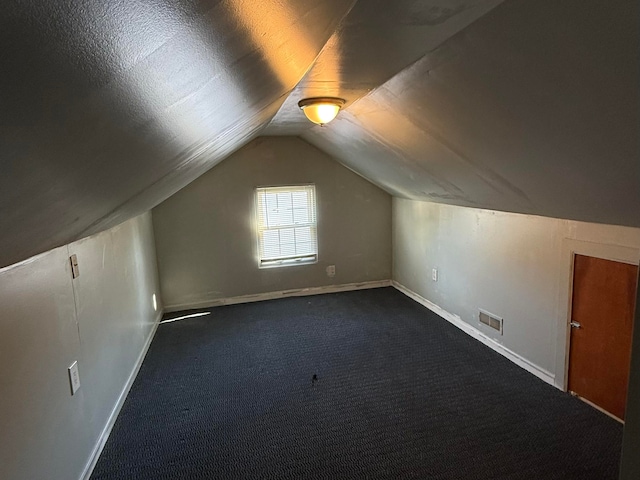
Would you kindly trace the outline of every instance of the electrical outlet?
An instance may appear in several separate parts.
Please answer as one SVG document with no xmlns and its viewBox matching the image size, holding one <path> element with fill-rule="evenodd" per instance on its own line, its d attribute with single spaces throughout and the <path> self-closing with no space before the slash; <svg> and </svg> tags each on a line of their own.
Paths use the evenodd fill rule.
<svg viewBox="0 0 640 480">
<path fill-rule="evenodd" d="M 70 367 L 69 365 L 68 371 L 71 390 L 71 394 L 74 395 L 80 387 L 80 381 L 78 369 L 78 362 L 74 361 Z"/>
<path fill-rule="evenodd" d="M 326 267 L 326 273 L 328 277 L 334 277 L 335 275 L 335 265 L 330 265 Z"/>
<path fill-rule="evenodd" d="M 437 282 L 438 280 L 438 270 L 435 268 L 433 268 L 432 271 L 432 281 Z"/>
</svg>

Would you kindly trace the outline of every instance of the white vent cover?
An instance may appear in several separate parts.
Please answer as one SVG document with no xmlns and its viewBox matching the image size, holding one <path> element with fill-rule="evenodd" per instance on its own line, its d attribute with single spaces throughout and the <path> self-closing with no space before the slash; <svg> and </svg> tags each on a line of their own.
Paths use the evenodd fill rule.
<svg viewBox="0 0 640 480">
<path fill-rule="evenodd" d="M 503 319 L 495 315 L 481 309 L 479 311 L 479 319 L 480 323 L 488 326 L 498 331 L 502 334 L 503 332 Z"/>
</svg>

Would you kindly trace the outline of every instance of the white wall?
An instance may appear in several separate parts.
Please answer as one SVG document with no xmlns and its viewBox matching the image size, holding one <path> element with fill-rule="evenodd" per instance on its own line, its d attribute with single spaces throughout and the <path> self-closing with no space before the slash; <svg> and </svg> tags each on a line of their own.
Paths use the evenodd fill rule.
<svg viewBox="0 0 640 480">
<path fill-rule="evenodd" d="M 105 232 L 53 250 L 0 270 L 0 477 L 4 480 L 35 479 L 67 480 L 80 478 L 89 461 L 131 375 L 155 328 L 160 313 L 153 310 L 151 296 L 159 291 L 151 215 L 147 213 Z M 70 392 L 67 368 L 76 359 L 79 366 L 82 387 L 73 397 Z M 72 281 L 68 257 L 77 254 L 81 276 Z"/>
<path fill-rule="evenodd" d="M 444 205 L 393 198 L 393 222 L 394 280 L 469 324 L 526 360 L 560 388 L 564 388 L 567 327 L 573 252 L 636 263 L 640 256 L 640 229 L 588 223 Z M 504 318 L 504 335 L 500 334 L 478 323 L 479 307 Z M 438 282 L 431 281 L 432 268 L 438 268 Z"/>
<path fill-rule="evenodd" d="M 213 305 L 221 299 L 289 290 L 389 280 L 391 276 L 391 198 L 389 194 L 347 169 L 323 152 L 296 137 L 259 137 L 158 206 L 152 211 L 163 297 L 167 309 L 176 310 Z M 318 232 L 318 260 L 317 264 L 262 269 L 258 268 L 254 215 L 256 187 L 314 183 L 316 188 Z M 326 270 L 327 265 L 336 265 L 335 278 L 327 277 Z"/>
<path fill-rule="evenodd" d="M 637 264 L 640 257 L 640 229 L 458 207 L 393 198 L 393 277 L 395 281 L 440 307 L 522 357 L 558 387 L 565 390 L 568 343 L 568 326 L 573 252 Z M 624 480 L 636 479 L 640 470 L 640 401 L 640 315 L 637 305 L 634 333 L 634 340 L 620 478 Z M 504 318 L 504 336 L 500 335 L 478 323 L 477 308 L 483 308 Z M 431 280 L 431 268 L 438 268 L 438 282 Z"/>
</svg>

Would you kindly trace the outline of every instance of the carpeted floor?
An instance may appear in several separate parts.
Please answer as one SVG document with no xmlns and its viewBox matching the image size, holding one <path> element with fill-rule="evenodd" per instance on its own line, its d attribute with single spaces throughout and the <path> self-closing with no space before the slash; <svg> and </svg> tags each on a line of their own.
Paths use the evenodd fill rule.
<svg viewBox="0 0 640 480">
<path fill-rule="evenodd" d="M 392 288 L 385 288 L 213 308 L 210 315 L 161 325 L 91 479 L 299 479 L 361 478 L 378 479 L 416 478 L 435 479 L 565 479 L 597 480 L 616 479 L 621 446 L 622 426 L 578 400 L 542 382 Z"/>
</svg>

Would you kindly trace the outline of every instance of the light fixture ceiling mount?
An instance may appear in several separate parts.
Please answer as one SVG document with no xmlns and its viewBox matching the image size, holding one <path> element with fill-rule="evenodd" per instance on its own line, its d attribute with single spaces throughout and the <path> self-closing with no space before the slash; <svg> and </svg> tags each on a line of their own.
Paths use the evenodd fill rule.
<svg viewBox="0 0 640 480">
<path fill-rule="evenodd" d="M 333 97 L 315 97 L 301 100 L 297 103 L 307 118 L 312 122 L 322 126 L 332 121 L 337 115 L 339 111 L 345 103 L 344 99 Z"/>
</svg>

